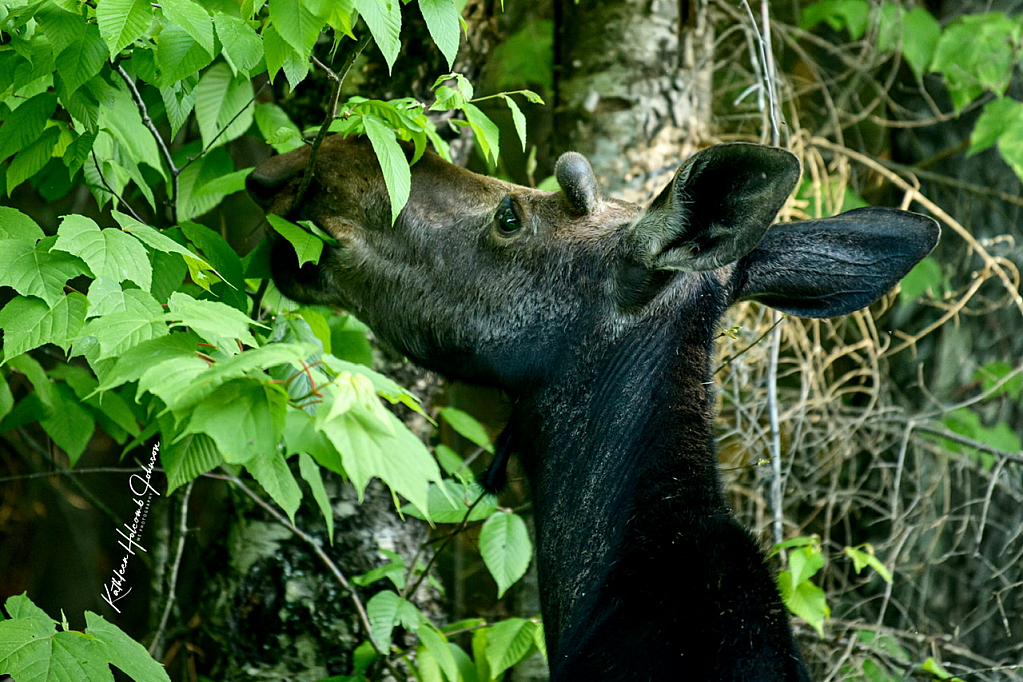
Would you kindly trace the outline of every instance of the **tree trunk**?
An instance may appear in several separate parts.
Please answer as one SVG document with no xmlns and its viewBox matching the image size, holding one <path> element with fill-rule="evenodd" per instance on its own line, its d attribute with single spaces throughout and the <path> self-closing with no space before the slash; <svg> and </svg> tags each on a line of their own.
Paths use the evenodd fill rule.
<svg viewBox="0 0 1023 682">
<path fill-rule="evenodd" d="M 588 157 L 606 193 L 630 201 L 644 201 L 665 186 L 681 160 L 693 152 L 709 129 L 712 98 L 712 59 L 713 32 L 707 19 L 706 0 L 683 2 L 672 0 L 581 0 L 559 0 L 556 4 L 555 65 L 555 131 L 563 150 L 575 149 Z"/>
</svg>

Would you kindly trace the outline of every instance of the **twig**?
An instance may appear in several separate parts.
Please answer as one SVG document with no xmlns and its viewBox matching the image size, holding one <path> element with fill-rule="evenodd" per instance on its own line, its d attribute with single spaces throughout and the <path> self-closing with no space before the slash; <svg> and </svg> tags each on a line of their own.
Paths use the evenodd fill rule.
<svg viewBox="0 0 1023 682">
<path fill-rule="evenodd" d="M 370 643 L 387 668 L 397 679 L 401 674 L 394 668 L 387 655 L 376 640 L 363 603 L 357 592 L 336 564 L 326 553 L 316 539 L 298 527 L 271 505 L 258 495 L 236 476 L 228 474 L 226 478 L 239 488 L 276 520 L 280 524 L 291 531 L 309 546 L 333 575 L 339 584 L 349 593 L 361 624 Z"/>
<path fill-rule="evenodd" d="M 99 178 L 105 189 L 114 197 L 118 199 L 123 207 L 139 222 L 145 222 L 122 196 L 112 188 L 106 179 L 99 164 L 95 149 L 92 149 L 90 153 Z"/>
<path fill-rule="evenodd" d="M 462 520 L 457 527 L 446 536 L 442 544 L 436 550 L 420 576 L 416 582 L 410 590 L 406 590 L 404 594 L 410 596 L 416 595 L 415 594 L 442 552 L 458 534 L 462 532 L 468 525 L 471 514 L 474 509 L 488 494 L 483 492 L 468 508 Z"/>
<path fill-rule="evenodd" d="M 783 541 L 783 495 L 784 491 L 781 461 L 781 448 L 780 425 L 777 384 L 781 337 L 781 313 L 774 311 L 773 316 L 774 324 L 770 331 L 770 352 L 767 373 L 767 398 L 770 423 L 770 452 L 772 476 L 771 491 L 772 526 L 775 544 Z M 776 74 L 771 42 L 769 10 L 767 1 L 761 3 L 761 26 L 758 31 L 757 23 L 747 0 L 742 1 L 757 39 L 763 84 L 767 97 L 766 107 L 771 127 L 771 141 L 774 146 L 780 146 L 780 130 L 776 82 Z"/>
<path fill-rule="evenodd" d="M 149 115 L 147 107 L 133 80 L 119 63 L 114 67 L 129 87 L 134 101 L 142 116 L 143 123 L 150 131 L 155 139 L 158 146 L 161 151 L 171 173 L 172 185 L 172 198 L 169 202 L 170 218 L 172 225 L 177 223 L 176 208 L 176 202 L 178 195 L 179 176 L 182 170 L 176 167 L 169 149 L 162 136 Z"/>
<path fill-rule="evenodd" d="M 322 69 L 333 82 L 331 95 L 324 120 L 311 147 L 309 159 L 303 174 L 301 182 L 288 212 L 290 215 L 299 206 L 312 179 L 318 152 L 337 114 L 337 108 L 341 88 L 350 70 L 359 56 L 371 40 L 371 35 L 367 34 L 349 54 L 339 74 L 333 71 L 314 56 L 310 56 L 310 60 Z"/>
<path fill-rule="evenodd" d="M 166 587 L 166 601 L 160 621 L 148 650 L 149 654 L 157 660 L 162 659 L 162 641 L 173 605 L 180 566 L 183 557 L 188 530 L 188 508 L 190 497 L 194 484 L 194 479 L 186 485 L 180 500 L 181 510 L 178 531 L 178 541 L 170 577 Z"/>
<path fill-rule="evenodd" d="M 899 175 L 866 155 L 852 150 L 819 137 L 809 139 L 810 145 L 845 156 L 875 171 L 890 181 L 911 198 L 929 211 L 960 236 L 984 262 L 985 268 L 993 272 L 1002 282 L 1017 308 L 1023 313 L 1023 297 L 1018 288 L 1018 281 L 1014 283 L 1006 269 L 1006 261 L 992 257 L 964 226 L 954 219 L 945 211 Z"/>
</svg>

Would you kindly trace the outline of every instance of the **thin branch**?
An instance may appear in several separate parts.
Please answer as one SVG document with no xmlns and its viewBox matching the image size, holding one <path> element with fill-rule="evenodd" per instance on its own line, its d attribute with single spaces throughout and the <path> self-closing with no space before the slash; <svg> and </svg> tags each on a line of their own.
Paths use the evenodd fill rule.
<svg viewBox="0 0 1023 682">
<path fill-rule="evenodd" d="M 488 494 L 483 492 L 468 508 L 463 518 L 457 527 L 445 537 L 443 543 L 436 550 L 420 576 L 411 589 L 405 591 L 405 595 L 412 596 L 415 594 L 442 552 L 458 534 L 465 530 L 469 523 L 469 519 L 473 510 Z"/>
<path fill-rule="evenodd" d="M 183 172 L 186 168 L 209 152 L 217 141 L 230 127 L 256 100 L 259 96 L 269 85 L 269 81 L 265 81 L 260 87 L 252 96 L 248 102 L 236 112 L 236 114 L 225 124 L 202 150 L 196 155 L 191 157 L 180 167 L 179 172 Z"/>
<path fill-rule="evenodd" d="M 131 214 L 133 218 L 140 222 L 145 222 L 124 198 L 110 186 L 105 177 L 99 164 L 95 149 L 92 149 L 90 153 L 98 175 L 105 189 L 120 202 L 123 207 Z"/>
<path fill-rule="evenodd" d="M 366 634 L 368 640 L 391 674 L 398 678 L 400 674 L 394 668 L 387 655 L 376 640 L 363 603 L 357 592 L 336 564 L 326 553 L 316 539 L 298 527 L 271 505 L 260 497 L 236 476 L 228 475 L 224 478 L 230 481 L 245 493 L 279 523 L 297 536 L 309 546 L 333 575 L 337 581 L 349 594 L 355 607 L 359 620 Z"/>
<path fill-rule="evenodd" d="M 310 60 L 322 69 L 333 82 L 331 95 L 324 120 L 312 144 L 309 159 L 303 174 L 301 182 L 289 209 L 289 214 L 299 206 L 312 179 L 316 160 L 320 148 L 337 114 L 337 108 L 341 88 L 350 70 L 359 56 L 371 40 L 371 35 L 367 34 L 348 55 L 342 67 L 340 73 L 336 73 L 321 62 L 314 56 L 310 56 Z"/>
<path fill-rule="evenodd" d="M 172 183 L 172 199 L 168 202 L 169 206 L 171 224 L 176 224 L 177 220 L 176 211 L 176 202 L 178 195 L 178 188 L 179 176 L 182 169 L 177 168 L 174 163 L 169 148 L 149 115 L 147 107 L 133 80 L 119 63 L 114 67 L 129 87 L 133 99 L 142 116 L 143 123 L 150 131 L 155 139 L 158 146 L 171 173 Z"/>
<path fill-rule="evenodd" d="M 186 485 L 180 500 L 181 510 L 178 531 L 178 541 L 170 577 L 166 587 L 166 600 L 164 609 L 158 626 L 148 650 L 149 654 L 159 661 L 162 657 L 162 641 L 173 605 L 180 566 L 184 554 L 185 544 L 188 532 L 188 508 L 190 497 L 194 484 L 194 479 Z"/>
</svg>

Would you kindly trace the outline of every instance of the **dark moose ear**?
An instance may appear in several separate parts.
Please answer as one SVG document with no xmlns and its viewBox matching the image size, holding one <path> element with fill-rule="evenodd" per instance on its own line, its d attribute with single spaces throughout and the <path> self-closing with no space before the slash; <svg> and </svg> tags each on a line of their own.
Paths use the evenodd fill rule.
<svg viewBox="0 0 1023 682">
<path fill-rule="evenodd" d="M 893 287 L 936 245 L 940 232 L 938 224 L 928 217 L 895 209 L 870 207 L 854 210 L 831 218 L 774 225 L 755 250 L 738 262 L 734 277 L 734 300 L 753 299 L 794 316 L 821 318 L 843 315 L 868 306 Z"/>
<path fill-rule="evenodd" d="M 589 162 L 583 155 L 575 152 L 566 152 L 560 156 L 555 166 L 555 176 L 558 183 L 573 212 L 582 215 L 592 212 L 598 203 L 599 197 L 595 175 Z"/>
<path fill-rule="evenodd" d="M 630 229 L 627 238 L 633 255 L 649 269 L 687 270 L 694 271 L 714 269 L 735 261 L 752 250 L 764 235 L 797 182 L 800 174 L 799 162 L 792 154 L 779 148 L 743 143 L 733 143 L 710 147 L 689 158 L 677 171 L 674 178 Z"/>
</svg>

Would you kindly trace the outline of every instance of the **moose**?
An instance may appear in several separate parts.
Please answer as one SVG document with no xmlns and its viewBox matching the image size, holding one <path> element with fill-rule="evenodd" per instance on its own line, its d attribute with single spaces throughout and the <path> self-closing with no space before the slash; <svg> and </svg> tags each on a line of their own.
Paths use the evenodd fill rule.
<svg viewBox="0 0 1023 682">
<path fill-rule="evenodd" d="M 735 520 L 725 500 L 716 457 L 711 365 L 716 326 L 728 306 L 739 300 L 755 300 L 792 315 L 820 318 L 842 315 L 866 307 L 892 288 L 938 242 L 938 225 L 929 218 L 901 210 L 863 207 L 829 219 L 771 224 L 800 177 L 800 162 L 784 149 L 741 143 L 716 145 L 690 156 L 648 208 L 601 197 L 592 167 L 579 153 L 564 153 L 554 168 L 560 191 L 540 191 L 472 173 L 428 152 L 413 165 L 410 199 L 394 225 L 380 167 L 366 139 L 336 136 L 323 141 L 305 198 L 291 210 L 309 155 L 308 148 L 269 158 L 248 175 L 248 192 L 269 212 L 312 221 L 338 241 L 314 264 L 299 265 L 288 243 L 274 244 L 271 260 L 276 286 L 296 301 L 343 306 L 369 325 L 380 339 L 422 366 L 455 380 L 500 387 L 510 398 L 511 413 L 485 484 L 498 488 L 509 453 L 519 456 L 530 485 L 535 521 L 540 592 L 552 680 L 674 680 L 769 681 L 810 679 L 759 542 Z"/>
</svg>

